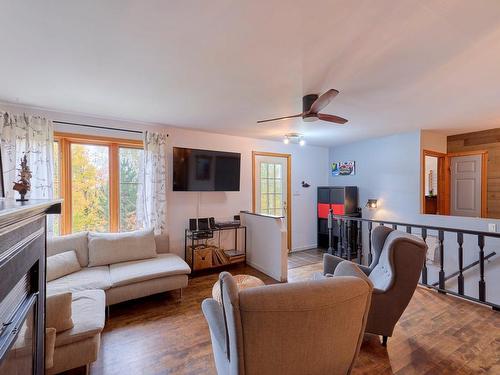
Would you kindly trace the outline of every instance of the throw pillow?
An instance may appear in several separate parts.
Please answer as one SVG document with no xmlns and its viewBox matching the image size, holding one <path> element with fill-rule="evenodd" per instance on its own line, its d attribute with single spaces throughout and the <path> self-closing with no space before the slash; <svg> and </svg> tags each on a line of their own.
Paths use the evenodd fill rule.
<svg viewBox="0 0 500 375">
<path fill-rule="evenodd" d="M 75 251 L 71 250 L 51 256 L 47 257 L 47 270 L 46 274 L 48 282 L 59 278 L 66 275 L 79 271 L 81 268 Z"/>
<path fill-rule="evenodd" d="M 107 265 L 122 262 L 145 259 L 157 257 L 156 246 L 153 229 L 148 229 L 122 233 L 101 233 L 89 232 L 89 267 Z"/>
</svg>

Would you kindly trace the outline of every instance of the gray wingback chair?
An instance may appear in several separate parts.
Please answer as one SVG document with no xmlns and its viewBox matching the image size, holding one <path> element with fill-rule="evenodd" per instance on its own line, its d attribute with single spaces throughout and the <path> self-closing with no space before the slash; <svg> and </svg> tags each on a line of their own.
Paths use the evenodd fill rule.
<svg viewBox="0 0 500 375">
<path fill-rule="evenodd" d="M 356 276 L 356 267 L 349 266 L 343 268 L 340 273 L 349 276 L 293 283 L 262 286 L 239 291 L 230 273 L 222 272 L 219 277 L 221 287 L 222 305 L 210 298 L 203 301 L 202 309 L 209 325 L 216 368 L 219 375 L 250 375 L 349 374 L 361 344 L 372 292 L 372 286 L 370 282 Z"/>
<path fill-rule="evenodd" d="M 388 337 L 392 336 L 394 328 L 410 301 L 417 285 L 426 256 L 427 246 L 424 241 L 415 236 L 383 226 L 378 226 L 372 232 L 373 260 L 369 266 L 357 265 L 368 277 L 374 285 L 372 300 L 366 328 L 366 332 L 383 336 L 383 345 L 386 345 Z M 324 275 L 336 275 L 336 268 L 343 262 L 348 262 L 343 259 L 329 254 L 324 254 Z"/>
</svg>

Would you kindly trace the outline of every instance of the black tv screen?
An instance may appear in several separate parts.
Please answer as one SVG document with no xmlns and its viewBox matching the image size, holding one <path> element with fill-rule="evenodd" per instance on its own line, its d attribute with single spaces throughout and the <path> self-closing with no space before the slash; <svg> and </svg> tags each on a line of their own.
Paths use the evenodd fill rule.
<svg viewBox="0 0 500 375">
<path fill-rule="evenodd" d="M 237 153 L 173 147 L 173 191 L 240 191 L 240 170 L 241 154 Z"/>
</svg>

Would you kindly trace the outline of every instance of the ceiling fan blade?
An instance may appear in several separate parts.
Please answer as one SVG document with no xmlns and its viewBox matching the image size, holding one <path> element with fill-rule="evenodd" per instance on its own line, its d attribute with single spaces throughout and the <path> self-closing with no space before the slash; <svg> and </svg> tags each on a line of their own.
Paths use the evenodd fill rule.
<svg viewBox="0 0 500 375">
<path fill-rule="evenodd" d="M 301 114 L 294 115 L 281 117 L 269 119 L 257 121 L 257 123 L 262 123 L 274 121 L 286 119 L 300 117 L 302 116 L 302 112 Z"/>
<path fill-rule="evenodd" d="M 309 112 L 310 113 L 317 113 L 320 111 L 329 104 L 332 99 L 339 94 L 339 91 L 334 89 L 330 89 L 319 97 L 311 106 Z"/>
<path fill-rule="evenodd" d="M 339 124 L 344 124 L 349 121 L 348 120 L 338 116 L 327 114 L 318 113 L 317 115 L 318 119 L 325 121 L 331 122 Z"/>
</svg>

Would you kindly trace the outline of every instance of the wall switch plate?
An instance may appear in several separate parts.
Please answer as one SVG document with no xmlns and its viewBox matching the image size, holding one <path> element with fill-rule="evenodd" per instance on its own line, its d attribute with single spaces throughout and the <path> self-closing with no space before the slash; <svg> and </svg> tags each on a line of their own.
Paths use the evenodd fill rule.
<svg viewBox="0 0 500 375">
<path fill-rule="evenodd" d="M 488 226 L 488 231 L 491 232 L 496 233 L 497 231 L 497 225 L 494 223 L 489 223 Z"/>
</svg>

